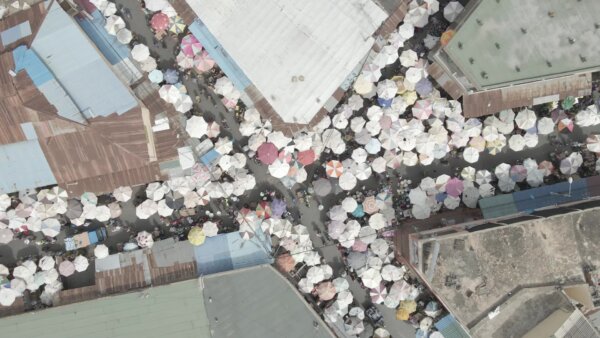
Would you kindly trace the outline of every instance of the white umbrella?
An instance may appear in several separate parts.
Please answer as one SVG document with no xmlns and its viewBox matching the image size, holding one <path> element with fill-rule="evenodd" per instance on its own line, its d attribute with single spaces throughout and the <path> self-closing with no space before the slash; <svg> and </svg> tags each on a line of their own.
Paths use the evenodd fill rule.
<svg viewBox="0 0 600 338">
<path fill-rule="evenodd" d="M 572 175 L 576 174 L 583 161 L 581 154 L 577 153 L 571 153 L 568 157 L 562 160 L 560 164 L 560 172 L 566 175 Z"/>
<path fill-rule="evenodd" d="M 424 76 L 423 71 L 423 70 L 419 68 L 411 67 L 406 72 L 405 76 L 405 80 L 413 84 L 415 84 L 420 81 L 423 77 Z"/>
<path fill-rule="evenodd" d="M 298 283 L 298 287 L 301 292 L 306 293 L 311 293 L 314 288 L 314 283 L 310 282 L 307 278 L 302 278 Z"/>
<path fill-rule="evenodd" d="M 418 56 L 416 52 L 412 50 L 408 49 L 402 52 L 399 57 L 401 65 L 405 67 L 411 67 L 415 66 L 418 60 Z"/>
<path fill-rule="evenodd" d="M 136 216 L 140 219 L 148 219 L 158 211 L 158 206 L 156 202 L 152 200 L 148 199 L 146 200 L 136 207 Z"/>
<path fill-rule="evenodd" d="M 523 130 L 527 130 L 532 128 L 535 127 L 537 121 L 537 117 L 534 111 L 528 109 L 524 109 L 518 113 L 515 119 L 515 122 L 519 128 Z"/>
<path fill-rule="evenodd" d="M 102 222 L 107 222 L 111 217 L 111 212 L 107 205 L 100 205 L 95 208 L 94 214 L 94 218 L 99 221 Z"/>
<path fill-rule="evenodd" d="M 368 222 L 370 227 L 374 229 L 375 230 L 379 230 L 385 227 L 387 223 L 385 218 L 383 214 L 379 213 L 374 213 L 376 214 L 371 215 Z"/>
<path fill-rule="evenodd" d="M 468 147 L 464 149 L 463 153 L 463 157 L 466 162 L 471 163 L 476 163 L 479 159 L 479 152 L 476 148 L 470 147 Z"/>
<path fill-rule="evenodd" d="M 394 98 L 397 94 L 398 88 L 395 82 L 391 80 L 386 79 L 378 83 L 377 88 L 377 95 L 381 98 L 387 100 Z"/>
<path fill-rule="evenodd" d="M 351 157 L 358 163 L 364 163 L 367 159 L 368 154 L 364 148 L 357 148 L 353 150 Z"/>
<path fill-rule="evenodd" d="M 476 171 L 476 169 L 470 166 L 463 168 L 463 170 L 461 172 L 461 176 L 464 180 L 475 181 Z"/>
<path fill-rule="evenodd" d="M 380 257 L 386 257 L 389 250 L 389 246 L 385 240 L 386 239 L 378 238 L 369 245 L 374 254 L 375 254 Z"/>
<path fill-rule="evenodd" d="M 348 196 L 342 202 L 342 207 L 346 212 L 351 213 L 357 208 L 358 204 L 356 200 L 352 197 Z"/>
<path fill-rule="evenodd" d="M 501 191 L 506 193 L 509 192 L 513 191 L 516 183 L 511 179 L 509 178 L 503 178 L 498 181 L 498 186 Z"/>
<path fill-rule="evenodd" d="M 122 202 L 126 202 L 130 200 L 132 196 L 132 191 L 131 187 L 127 186 L 123 186 L 116 188 L 113 192 L 113 196 L 117 201 Z"/>
<path fill-rule="evenodd" d="M 61 228 L 60 222 L 56 219 L 52 218 L 48 218 L 42 222 L 41 229 L 41 230 L 45 236 L 52 237 L 56 237 L 60 232 L 60 226 Z"/>
<path fill-rule="evenodd" d="M 538 134 L 532 132 L 528 132 L 522 137 L 524 138 L 525 146 L 532 148 L 536 147 L 539 141 L 539 139 Z"/>
<path fill-rule="evenodd" d="M 600 115 L 595 105 L 591 105 L 577 113 L 575 121 L 576 124 L 581 127 L 587 127 L 596 125 L 600 124 Z"/>
<path fill-rule="evenodd" d="M 290 169 L 290 164 L 280 159 L 276 159 L 273 163 L 268 166 L 269 172 L 273 177 L 280 178 L 286 177 Z"/>
<path fill-rule="evenodd" d="M 519 134 L 516 134 L 511 136 L 508 142 L 510 148 L 514 151 L 521 151 L 524 149 L 525 145 L 525 140 L 523 136 Z"/>
<path fill-rule="evenodd" d="M 7 307 L 12 305 L 16 299 L 16 297 L 20 294 L 14 290 L 10 288 L 0 287 L 0 305 Z"/>
<path fill-rule="evenodd" d="M 376 230 L 373 228 L 369 226 L 370 227 L 362 227 L 359 232 L 358 236 L 361 241 L 366 244 L 369 244 L 373 242 L 377 237 Z"/>
<path fill-rule="evenodd" d="M 382 173 L 386 171 L 386 169 L 387 161 L 382 157 L 376 157 L 371 163 L 372 170 L 377 173 Z"/>
<path fill-rule="evenodd" d="M 341 277 L 336 277 L 332 282 L 337 293 L 338 292 L 339 293 L 343 291 L 349 290 L 349 283 L 345 278 Z"/>
<path fill-rule="evenodd" d="M 230 93 L 233 92 L 234 88 L 233 83 L 228 78 L 224 76 L 216 80 L 214 88 L 215 92 L 218 94 L 225 96 Z"/>
<path fill-rule="evenodd" d="M 511 167 L 509 164 L 505 163 L 502 163 L 497 166 L 496 167 L 494 172 L 496 177 L 500 180 L 502 179 L 506 179 L 510 177 L 510 171 Z"/>
<path fill-rule="evenodd" d="M 348 191 L 353 189 L 356 185 L 357 183 L 357 179 L 352 173 L 348 172 L 344 172 L 339 178 L 339 182 L 338 183 L 341 189 Z"/>
<path fill-rule="evenodd" d="M 460 198 L 451 196 L 449 196 L 444 199 L 444 206 L 449 209 L 452 210 L 456 209 L 459 206 L 460 202 Z"/>
<path fill-rule="evenodd" d="M 171 216 L 173 214 L 174 210 L 167 205 L 166 200 L 162 199 L 164 200 L 160 200 L 157 204 L 157 211 L 160 216 L 165 217 Z"/>
<path fill-rule="evenodd" d="M 79 255 L 74 259 L 73 263 L 77 272 L 81 272 L 86 271 L 89 266 L 89 263 L 87 258 L 81 255 Z"/>
<path fill-rule="evenodd" d="M 306 277 L 308 281 L 314 284 L 318 283 L 324 280 L 325 278 L 323 269 L 319 266 L 313 266 L 312 268 L 311 266 L 307 272 Z"/>
<path fill-rule="evenodd" d="M 132 39 L 132 33 L 129 29 L 125 28 L 123 28 L 118 31 L 117 30 L 116 36 L 118 41 L 123 44 L 128 44 Z"/>
<path fill-rule="evenodd" d="M 12 230 L 8 229 L 4 228 L 6 229 L 0 229 L 0 243 L 2 244 L 6 244 L 13 240 L 13 237 L 14 235 Z"/>
<path fill-rule="evenodd" d="M 537 129 L 538 133 L 542 135 L 546 135 L 551 133 L 554 131 L 555 125 L 554 121 L 549 117 L 543 117 L 537 121 Z"/>
<path fill-rule="evenodd" d="M 151 72 L 157 68 L 157 63 L 155 58 L 151 56 L 149 57 L 148 57 L 143 61 L 141 63 L 140 67 L 142 71 L 150 73 Z M 173 103 L 175 102 L 170 102 Z"/>
<path fill-rule="evenodd" d="M 477 171 L 475 178 L 476 183 L 480 185 L 487 183 L 489 183 L 493 180 L 492 173 L 487 170 L 481 170 Z"/>
<path fill-rule="evenodd" d="M 362 273 L 361 278 L 362 281 L 364 286 L 368 288 L 373 288 L 378 287 L 382 280 L 382 278 L 381 274 L 379 270 L 375 268 L 370 268 L 368 269 Z"/>
<path fill-rule="evenodd" d="M 374 82 L 378 81 L 382 74 L 381 73 L 381 67 L 375 64 L 370 63 L 365 65 L 362 70 L 362 77 L 366 80 L 370 82 Z"/>
<path fill-rule="evenodd" d="M 479 193 L 482 198 L 493 196 L 495 195 L 495 189 L 492 185 L 488 183 L 485 183 L 479 186 Z"/>
<path fill-rule="evenodd" d="M 537 187 L 543 184 L 544 177 L 543 172 L 543 171 L 536 168 L 527 171 L 527 182 L 529 185 L 533 187 Z"/>
<path fill-rule="evenodd" d="M 42 271 L 47 271 L 54 268 L 55 266 L 55 261 L 52 256 L 45 256 L 41 258 L 38 263 L 39 266 Z"/>
<path fill-rule="evenodd" d="M 410 23 L 406 21 L 403 24 L 398 27 L 397 31 L 400 36 L 405 40 L 407 40 L 413 37 L 414 35 L 414 26 Z"/>
<path fill-rule="evenodd" d="M 131 51 L 131 56 L 132 54 L 133 59 L 139 62 L 143 62 L 144 61 L 150 57 L 150 53 L 149 49 L 146 45 L 142 44 L 136 44 Z"/>
<path fill-rule="evenodd" d="M 209 221 L 208 221 L 204 223 L 202 228 L 204 233 L 206 236 L 207 237 L 213 237 L 217 235 L 219 230 L 217 224 L 213 222 Z"/>
<path fill-rule="evenodd" d="M 151 234 L 146 231 L 142 231 L 137 234 L 136 239 L 137 244 L 142 248 L 150 248 L 153 246 L 154 240 Z"/>
<path fill-rule="evenodd" d="M 384 265 L 381 271 L 381 276 L 383 280 L 388 281 L 396 281 L 401 279 L 404 275 L 404 270 L 401 268 L 391 264 Z"/>
<path fill-rule="evenodd" d="M 464 8 L 462 4 L 461 4 L 457 1 L 451 1 L 445 7 L 443 12 L 444 18 L 450 22 L 453 22 L 463 10 Z"/>
<path fill-rule="evenodd" d="M 104 27 L 108 34 L 115 36 L 119 30 L 123 29 L 126 25 L 123 19 L 119 16 L 115 15 L 112 15 L 107 18 L 106 19 L 105 25 Z"/>
<path fill-rule="evenodd" d="M 109 250 L 107 246 L 103 244 L 100 244 L 96 246 L 94 250 L 94 254 L 96 258 L 101 259 L 107 257 L 109 254 Z"/>
<path fill-rule="evenodd" d="M 480 196 L 479 190 L 473 186 L 470 186 L 465 188 L 462 194 L 462 200 L 465 205 L 470 208 L 475 208 L 477 207 L 477 203 Z"/>
<path fill-rule="evenodd" d="M 420 204 L 417 204 L 412 206 L 411 212 L 414 218 L 419 219 L 424 219 L 428 218 L 431 214 L 431 210 L 428 206 Z"/>
</svg>

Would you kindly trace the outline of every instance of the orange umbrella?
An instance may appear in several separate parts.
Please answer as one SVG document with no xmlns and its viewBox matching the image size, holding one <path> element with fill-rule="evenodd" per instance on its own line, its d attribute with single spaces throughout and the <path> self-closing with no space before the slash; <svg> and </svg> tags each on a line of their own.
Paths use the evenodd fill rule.
<svg viewBox="0 0 600 338">
<path fill-rule="evenodd" d="M 328 281 L 327 282 L 323 282 L 318 285 L 316 290 L 318 295 L 320 299 L 324 301 L 331 300 L 336 294 L 336 290 L 332 283 L 333 282 Z"/>
<path fill-rule="evenodd" d="M 285 272 L 289 272 L 293 270 L 296 264 L 296 263 L 292 256 L 291 255 L 286 253 L 277 257 L 276 264 L 281 270 Z"/>
<path fill-rule="evenodd" d="M 326 163 L 326 172 L 328 176 L 332 177 L 337 178 L 341 176 L 344 170 L 343 171 L 343 166 L 341 162 L 336 160 L 332 160 Z"/>
<path fill-rule="evenodd" d="M 450 41 L 451 40 L 455 33 L 455 31 L 453 30 L 446 30 L 442 35 L 440 39 L 440 42 L 442 46 L 446 46 Z"/>
</svg>

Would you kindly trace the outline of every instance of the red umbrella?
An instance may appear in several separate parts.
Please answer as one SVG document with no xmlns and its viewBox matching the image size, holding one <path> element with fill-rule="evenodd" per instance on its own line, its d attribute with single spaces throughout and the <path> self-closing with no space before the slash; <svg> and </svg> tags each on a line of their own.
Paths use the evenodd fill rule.
<svg viewBox="0 0 600 338">
<path fill-rule="evenodd" d="M 272 164 L 278 157 L 278 150 L 276 146 L 272 143 L 268 142 L 265 142 L 258 147 L 257 152 L 258 159 L 262 162 L 268 165 Z"/>
<path fill-rule="evenodd" d="M 151 27 L 156 31 L 164 31 L 168 29 L 169 27 L 169 17 L 164 13 L 161 12 L 154 14 L 150 22 Z"/>
<path fill-rule="evenodd" d="M 315 154 L 314 150 L 310 149 L 298 153 L 297 160 L 297 161 L 306 166 L 312 164 L 315 160 Z"/>
</svg>

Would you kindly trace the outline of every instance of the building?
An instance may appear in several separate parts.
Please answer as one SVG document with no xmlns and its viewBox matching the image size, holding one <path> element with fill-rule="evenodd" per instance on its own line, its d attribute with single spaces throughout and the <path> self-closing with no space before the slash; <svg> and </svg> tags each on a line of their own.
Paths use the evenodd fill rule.
<svg viewBox="0 0 600 338">
<path fill-rule="evenodd" d="M 276 129 L 291 132 L 316 123 L 332 110 L 357 74 L 369 53 L 374 47 L 379 36 L 389 33 L 405 16 L 408 0 L 342 0 L 326 1 L 312 0 L 299 2 L 289 0 L 269 1 L 211 0 L 207 1 L 187 0 L 175 0 L 173 5 L 189 26 L 190 30 L 199 40 L 246 99 L 245 101 L 259 110 L 264 118 L 270 119 Z"/>
<path fill-rule="evenodd" d="M 582 96 L 591 94 L 591 73 L 600 69 L 600 59 L 598 52 L 600 24 L 596 23 L 595 13 L 600 12 L 600 3 L 592 0 L 581 1 L 541 0 L 526 1 L 512 0 L 495 1 L 476 0 L 470 1 L 463 12 L 446 34 L 451 37 L 448 42 L 430 53 L 430 59 L 434 62 L 427 70 L 454 99 L 463 98 L 463 111 L 466 117 L 471 117 L 492 114 L 504 109 L 535 105 L 559 100 L 569 96 Z"/>
<path fill-rule="evenodd" d="M 147 81 L 129 58 L 129 47 L 119 43 L 103 29 L 103 17 L 93 7 L 88 13 L 67 1 L 28 1 L 28 5 L 18 9 L 12 6 L 0 24 L 0 178 L 0 193 L 7 193 L 56 184 L 60 185 L 71 194 L 79 194 L 85 191 L 100 193 L 107 192 L 121 185 L 137 185 L 164 178 L 170 163 L 179 163 L 177 150 L 182 144 L 173 128 L 154 132 L 152 128 L 155 118 L 172 110 L 160 101 L 156 88 Z"/>
<path fill-rule="evenodd" d="M 335 337 L 319 316 L 313 311 L 293 285 L 282 276 L 270 265 L 260 265 L 252 267 L 219 274 L 140 289 L 122 291 L 127 293 L 91 299 L 34 312 L 0 318 L 0 330 L 7 335 L 23 337 L 34 337 L 38 336 L 68 338 L 80 337 L 84 331 L 86 337 L 195 337 L 199 338 L 250 337 L 276 338 L 281 337 L 300 338 L 307 337 L 330 338 Z"/>
<path fill-rule="evenodd" d="M 411 240 L 415 248 L 411 257 L 411 265 L 461 325 L 468 330 L 473 337 L 600 337 L 581 311 L 589 312 L 595 309 L 592 299 L 588 270 L 600 264 L 598 254 L 600 235 L 596 220 L 600 215 L 600 208 L 588 202 L 561 209 L 561 213 L 552 213 L 548 216 L 517 217 L 482 226 L 456 225 L 415 234 Z"/>
</svg>

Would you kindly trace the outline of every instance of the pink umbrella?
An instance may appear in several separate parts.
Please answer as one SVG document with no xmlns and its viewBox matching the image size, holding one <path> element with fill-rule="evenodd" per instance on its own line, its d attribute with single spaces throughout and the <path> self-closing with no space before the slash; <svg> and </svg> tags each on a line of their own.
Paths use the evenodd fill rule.
<svg viewBox="0 0 600 338">
<path fill-rule="evenodd" d="M 315 154 L 314 150 L 310 149 L 298 153 L 297 160 L 299 162 L 303 165 L 308 165 L 312 164 L 315 160 Z"/>
<path fill-rule="evenodd" d="M 209 54 L 205 51 L 200 55 L 198 55 L 194 56 L 194 61 L 193 59 L 195 69 L 201 73 L 204 72 L 208 71 L 211 69 L 215 66 L 215 62 Z"/>
<path fill-rule="evenodd" d="M 386 295 L 387 297 L 388 292 L 384 284 L 382 282 L 378 287 L 370 289 L 370 295 L 372 302 L 377 304 L 381 304 L 384 302 Z"/>
<path fill-rule="evenodd" d="M 366 243 L 365 243 L 359 239 L 356 239 L 352 247 L 352 251 L 363 252 L 367 251 L 368 248 Z"/>
<path fill-rule="evenodd" d="M 234 108 L 237 104 L 237 100 L 233 100 L 229 98 L 225 97 L 224 96 L 221 100 L 221 101 L 226 108 L 230 108 L 230 109 Z"/>
<path fill-rule="evenodd" d="M 511 167 L 510 172 L 510 178 L 515 182 L 520 182 L 524 181 L 527 177 L 527 169 L 522 165 L 515 165 Z"/>
<path fill-rule="evenodd" d="M 156 31 L 166 31 L 169 27 L 169 17 L 165 14 L 161 12 L 157 12 L 159 13 L 154 14 L 150 22 L 151 27 Z"/>
<path fill-rule="evenodd" d="M 184 54 L 188 56 L 193 57 L 196 55 L 199 55 L 202 51 L 202 46 L 200 42 L 191 34 L 186 35 L 181 41 L 180 47 Z"/>
<path fill-rule="evenodd" d="M 66 277 L 73 275 L 73 274 L 75 271 L 75 267 L 73 263 L 70 261 L 66 260 L 62 262 L 61 262 L 58 269 L 61 275 L 65 276 Z"/>
<path fill-rule="evenodd" d="M 429 117 L 432 113 L 432 106 L 430 101 L 428 100 L 418 100 L 414 105 L 412 109 L 412 113 L 415 118 L 423 120 L 428 119 Z"/>
<path fill-rule="evenodd" d="M 318 295 L 321 300 L 325 301 L 333 299 L 333 298 L 336 294 L 336 290 L 332 283 L 333 282 L 328 281 L 327 282 L 323 282 L 318 285 L 316 289 Z"/>
<path fill-rule="evenodd" d="M 460 196 L 464 189 L 464 185 L 462 181 L 455 177 L 449 180 L 446 185 L 446 192 L 449 196 L 458 197 Z"/>
<path fill-rule="evenodd" d="M 266 143 L 261 144 L 257 150 L 257 156 L 260 161 L 264 163 L 269 165 L 273 163 L 278 157 L 278 151 L 276 147 L 273 143 L 268 142 L 264 142 Z"/>
</svg>

